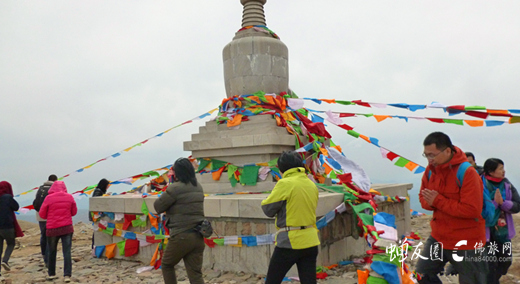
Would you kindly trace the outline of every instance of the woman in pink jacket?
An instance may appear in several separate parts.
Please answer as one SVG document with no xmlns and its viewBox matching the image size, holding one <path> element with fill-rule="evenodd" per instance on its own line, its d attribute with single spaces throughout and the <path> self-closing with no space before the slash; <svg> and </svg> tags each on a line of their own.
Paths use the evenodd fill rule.
<svg viewBox="0 0 520 284">
<path fill-rule="evenodd" d="M 48 275 L 47 280 L 53 280 L 58 278 L 56 275 L 56 258 L 58 241 L 61 239 L 62 243 L 62 248 L 64 260 L 64 282 L 69 283 L 72 272 L 72 262 L 71 255 L 72 237 L 74 229 L 72 219 L 77 213 L 77 208 L 76 203 L 72 195 L 67 193 L 67 189 L 63 181 L 57 181 L 52 184 L 39 212 L 41 218 L 47 219 L 47 228 L 46 228 L 48 256 Z"/>
</svg>

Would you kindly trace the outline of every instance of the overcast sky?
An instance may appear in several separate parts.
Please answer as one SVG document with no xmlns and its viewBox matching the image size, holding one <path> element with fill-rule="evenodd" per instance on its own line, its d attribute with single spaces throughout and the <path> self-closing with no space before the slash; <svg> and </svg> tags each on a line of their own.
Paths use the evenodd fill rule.
<svg viewBox="0 0 520 284">
<path fill-rule="evenodd" d="M 63 176 L 219 106 L 224 96 L 222 50 L 241 26 L 242 8 L 239 0 L 213 1 L 35 1 L 5 0 L 0 3 L 0 179 L 9 181 L 17 194 L 38 186 L 52 173 Z M 388 103 L 428 104 L 434 101 L 449 105 L 480 105 L 496 109 L 520 109 L 518 96 L 520 88 L 520 1 L 347 1 L 269 0 L 265 6 L 267 24 L 289 48 L 290 86 L 300 97 L 323 98 Z M 459 147 L 475 153 L 480 165 L 490 156 L 504 159 L 508 177 L 520 187 L 520 124 L 475 128 L 422 121 L 386 120 L 379 123 L 373 118 L 343 118 L 360 133 L 379 139 L 381 145 L 424 166 L 427 161 L 421 157 L 423 138 L 432 131 L 445 131 Z M 183 144 L 204 122 L 197 122 L 176 129 L 117 158 L 106 161 L 64 180 L 71 193 L 96 183 L 102 178 L 115 180 L 164 166 L 189 153 L 183 151 Z M 412 198 L 416 200 L 420 177 L 381 158 L 378 148 L 350 135 L 330 124 L 333 140 L 342 146 L 346 155 L 361 164 L 375 183 L 414 183 Z M 306 107 L 323 110 L 436 117 L 447 117 L 441 110 L 407 111 L 394 108 L 380 109 L 307 103 Z M 32 193 L 19 199 L 21 206 L 29 205 L 34 197 Z M 111 189 L 116 192 L 128 191 L 132 186 L 118 185 Z M 472 119 L 458 114 L 452 118 Z"/>
</svg>

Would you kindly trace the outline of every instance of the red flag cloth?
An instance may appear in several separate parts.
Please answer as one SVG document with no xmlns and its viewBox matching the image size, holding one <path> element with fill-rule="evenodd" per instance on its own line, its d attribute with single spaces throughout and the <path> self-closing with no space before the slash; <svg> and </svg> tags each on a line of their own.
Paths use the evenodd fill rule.
<svg viewBox="0 0 520 284">
<path fill-rule="evenodd" d="M 340 180 L 343 183 L 348 184 L 346 183 L 351 183 L 352 181 L 352 175 L 351 173 L 347 173 L 345 174 L 337 175 L 337 176 Z"/>
<path fill-rule="evenodd" d="M 353 130 L 353 127 L 350 126 L 346 124 L 339 124 L 341 125 L 336 125 L 348 131 L 349 130 Z"/>
<path fill-rule="evenodd" d="M 137 240 L 127 239 L 125 243 L 125 257 L 129 257 L 138 253 L 139 251 L 139 240 Z"/>
<path fill-rule="evenodd" d="M 377 254 L 384 253 L 387 251 L 383 250 L 376 249 L 372 249 L 365 252 L 368 254 Z"/>
<path fill-rule="evenodd" d="M 489 115 L 487 112 L 473 111 L 468 111 L 467 110 L 466 115 L 477 117 L 482 119 L 486 119 Z"/>
<path fill-rule="evenodd" d="M 320 273 L 316 273 L 316 278 L 319 279 L 324 279 L 329 276 L 328 275 L 326 272 L 318 272 Z"/>
<path fill-rule="evenodd" d="M 465 106 L 463 105 L 454 105 L 452 106 L 448 106 L 447 109 L 452 109 L 461 111 L 465 111 Z"/>
<path fill-rule="evenodd" d="M 133 220 L 135 220 L 137 217 L 137 215 L 131 214 L 124 214 L 124 219 L 123 230 L 127 230 L 130 225 L 131 225 Z"/>
<path fill-rule="evenodd" d="M 107 228 L 107 227 L 100 223 L 98 223 L 98 227 L 104 230 L 108 229 Z"/>
<path fill-rule="evenodd" d="M 372 106 L 368 103 L 364 102 L 360 100 L 353 100 L 352 102 L 357 104 L 358 105 L 366 107 L 370 107 Z"/>
<path fill-rule="evenodd" d="M 433 118 L 426 118 L 429 120 L 436 123 L 444 123 L 444 120 L 443 119 Z"/>
<path fill-rule="evenodd" d="M 0 184 L 0 196 L 7 194 L 14 196 L 13 194 L 12 187 L 10 183 L 6 181 L 1 181 Z M 22 230 L 16 218 L 15 212 L 13 211 L 10 213 L 12 214 L 12 218 L 14 221 L 15 233 L 15 237 L 23 237 L 24 235 Z"/>
<path fill-rule="evenodd" d="M 331 136 L 326 130 L 324 124 L 320 122 L 314 123 L 309 119 L 303 115 L 296 111 L 295 113 L 306 128 L 309 132 L 323 137 L 330 138 L 331 138 Z"/>
<path fill-rule="evenodd" d="M 155 262 L 154 269 L 156 270 L 160 268 L 161 266 L 164 250 L 164 246 L 160 251 L 160 259 L 159 259 Z"/>
<path fill-rule="evenodd" d="M 159 239 L 155 239 L 155 237 L 153 236 L 146 236 L 146 242 L 151 243 L 159 243 L 163 240 Z"/>
<path fill-rule="evenodd" d="M 397 157 L 398 157 L 400 156 L 392 152 L 390 152 L 387 154 L 387 158 L 391 161 L 392 161 Z"/>
<path fill-rule="evenodd" d="M 207 246 L 211 248 L 214 248 L 216 244 L 215 243 L 213 239 L 210 239 L 204 238 L 204 241 Z"/>
<path fill-rule="evenodd" d="M 352 117 L 356 115 L 355 113 L 340 113 L 339 116 L 342 117 Z"/>
</svg>

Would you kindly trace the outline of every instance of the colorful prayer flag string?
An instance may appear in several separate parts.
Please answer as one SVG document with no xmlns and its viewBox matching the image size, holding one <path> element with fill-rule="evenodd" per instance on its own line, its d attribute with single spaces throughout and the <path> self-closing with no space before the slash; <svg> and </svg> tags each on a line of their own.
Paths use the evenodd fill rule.
<svg viewBox="0 0 520 284">
<path fill-rule="evenodd" d="M 160 137 L 166 133 L 176 128 L 181 126 L 201 119 L 206 117 L 210 115 L 218 109 L 216 108 L 207 112 L 192 119 L 172 127 L 171 128 L 156 135 L 131 146 L 114 154 L 110 155 L 91 164 L 81 168 L 75 171 L 65 175 L 59 178 L 59 180 L 63 180 L 64 178 L 68 177 L 73 174 L 79 173 L 103 161 L 106 161 L 107 159 L 119 157 L 122 154 L 131 150 L 136 147 L 141 146 L 146 143 L 153 139 Z M 35 187 L 27 191 L 19 194 L 13 197 L 18 197 L 26 194 L 30 192 L 38 189 L 40 187 Z"/>
</svg>

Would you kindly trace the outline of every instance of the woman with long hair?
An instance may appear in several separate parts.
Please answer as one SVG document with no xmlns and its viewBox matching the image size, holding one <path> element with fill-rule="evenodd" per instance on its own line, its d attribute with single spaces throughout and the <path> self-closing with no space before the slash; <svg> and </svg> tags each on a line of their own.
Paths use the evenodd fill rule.
<svg viewBox="0 0 520 284">
<path fill-rule="evenodd" d="M 205 245 L 203 237 L 195 228 L 204 221 L 204 196 L 202 187 L 196 180 L 194 167 L 188 159 L 184 158 L 180 158 L 173 164 L 173 182 L 168 187 L 154 203 L 154 207 L 157 213 L 165 213 L 167 218 L 166 226 L 170 229 L 170 237 L 161 262 L 163 277 L 166 284 L 177 284 L 175 266 L 182 259 L 184 262 L 188 277 L 191 284 L 203 284 L 202 266 L 203 256 Z"/>
<path fill-rule="evenodd" d="M 508 270 L 512 263 L 512 253 L 511 240 L 516 234 L 512 214 L 520 212 L 520 197 L 516 189 L 505 176 L 504 162 L 497 158 L 490 158 L 485 161 L 484 166 L 484 173 L 482 177 L 484 186 L 484 195 L 490 198 L 494 206 L 494 213 L 491 218 L 486 218 L 486 237 L 487 241 L 486 248 L 497 248 L 493 251 L 492 260 L 487 262 L 489 266 L 488 283 L 498 283 L 502 275 L 506 275 Z"/>
</svg>

